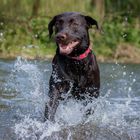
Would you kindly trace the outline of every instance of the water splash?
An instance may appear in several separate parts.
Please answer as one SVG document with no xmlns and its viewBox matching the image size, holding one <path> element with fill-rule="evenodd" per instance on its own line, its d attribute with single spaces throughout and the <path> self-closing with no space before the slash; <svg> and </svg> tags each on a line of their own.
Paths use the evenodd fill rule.
<svg viewBox="0 0 140 140">
<path fill-rule="evenodd" d="M 133 94 L 133 87 L 136 81 L 136 78 L 134 72 L 128 72 L 127 67 L 117 64 L 113 65 L 110 72 L 109 80 L 105 80 L 106 82 L 102 86 L 101 93 L 101 97 L 90 102 L 86 106 L 81 102 L 73 100 L 69 100 L 60 104 L 57 110 L 55 118 L 56 122 L 54 123 L 48 122 L 50 121 L 43 122 L 37 118 L 35 114 L 39 114 L 41 112 L 43 117 L 44 108 L 47 97 L 46 93 L 47 91 L 46 86 L 46 82 L 44 82 L 43 75 L 37 65 L 29 62 L 29 61 L 18 58 L 14 66 L 13 73 L 16 73 L 16 80 L 17 84 L 16 88 L 23 96 L 21 97 L 25 99 L 29 102 L 33 102 L 34 107 L 36 111 L 29 111 L 28 114 L 25 113 L 21 120 L 22 121 L 17 122 L 13 128 L 15 132 L 17 139 L 27 140 L 29 139 L 40 140 L 44 140 L 48 139 L 52 140 L 61 139 L 61 140 L 66 139 L 86 139 L 105 140 L 109 139 L 120 140 L 131 140 L 129 139 L 139 140 L 140 136 L 140 111 L 139 107 L 140 103 L 140 98 L 135 98 Z M 91 108 L 94 110 L 94 113 L 90 115 L 85 115 L 85 111 Z M 32 105 L 30 104 L 23 107 L 27 109 Z M 24 79 L 21 79 L 21 74 L 24 75 Z M 26 82 L 22 81 L 26 79 Z M 22 83 L 26 83 L 24 86 Z"/>
<path fill-rule="evenodd" d="M 24 140 L 28 139 L 39 140 L 37 139 L 42 140 L 47 137 L 51 135 L 53 133 L 51 132 L 59 131 L 60 129 L 60 125 L 56 124 L 58 123 L 53 124 L 50 122 L 49 121 L 45 123 L 43 123 L 35 119 L 30 118 L 29 116 L 24 116 L 26 117 L 22 120 L 23 121 L 15 125 L 14 130 L 15 128 L 15 133 L 17 134 L 18 138 L 22 139 L 26 139 Z"/>
<path fill-rule="evenodd" d="M 42 118 L 40 117 L 44 116 L 44 108 L 47 96 L 46 95 L 48 88 L 48 87 L 45 80 L 44 82 L 44 70 L 42 71 L 39 69 L 37 63 L 36 65 L 36 61 L 32 62 L 33 61 L 27 61 L 27 60 L 20 57 L 19 56 L 15 62 L 15 63 L 8 80 L 6 85 L 5 86 L 5 91 L 9 89 L 10 95 L 12 91 L 16 94 L 16 98 L 13 99 L 14 103 L 17 103 L 13 105 L 18 107 L 16 108 L 19 108 L 16 114 L 21 114 L 21 117 L 23 112 L 24 112 L 27 114 L 29 114 L 35 117 Z"/>
</svg>

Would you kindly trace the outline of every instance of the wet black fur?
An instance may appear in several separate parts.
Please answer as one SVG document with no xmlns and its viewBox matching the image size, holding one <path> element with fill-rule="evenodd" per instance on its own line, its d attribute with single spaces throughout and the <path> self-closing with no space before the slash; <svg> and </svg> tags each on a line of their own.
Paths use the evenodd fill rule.
<svg viewBox="0 0 140 140">
<path fill-rule="evenodd" d="M 50 38 L 53 33 L 54 29 L 55 31 L 55 39 L 57 46 L 59 42 L 68 43 L 74 40 L 79 40 L 80 44 L 68 55 L 64 55 L 59 52 L 59 48 L 58 46 L 56 52 L 56 54 L 52 62 L 52 73 L 50 78 L 49 87 L 49 101 L 46 105 L 45 112 L 45 118 L 50 120 L 53 121 L 54 119 L 55 113 L 60 101 L 65 98 L 65 95 L 69 94 L 76 99 L 81 100 L 79 99 L 84 99 L 85 94 L 89 95 L 89 96 L 97 98 L 99 96 L 100 82 L 100 75 L 98 65 L 96 61 L 96 57 L 90 52 L 87 57 L 81 60 L 75 60 L 71 58 L 79 55 L 85 52 L 89 46 L 90 44 L 88 29 L 93 25 L 97 25 L 96 26 L 98 30 L 98 26 L 97 21 L 92 18 L 88 16 L 81 15 L 80 13 L 68 12 L 56 16 L 51 20 L 48 26 Z M 57 39 L 63 34 L 67 35 L 65 39 Z M 71 90 L 70 94 L 68 91 Z"/>
</svg>

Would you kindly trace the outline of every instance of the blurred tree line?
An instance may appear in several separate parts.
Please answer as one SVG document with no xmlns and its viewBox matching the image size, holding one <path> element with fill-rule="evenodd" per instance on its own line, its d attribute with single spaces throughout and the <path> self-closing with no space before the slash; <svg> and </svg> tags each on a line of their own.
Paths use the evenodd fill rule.
<svg viewBox="0 0 140 140">
<path fill-rule="evenodd" d="M 140 33 L 140 0 L 72 0 L 68 1 L 64 0 L 7 0 L 1 0 L 0 7 L 0 52 L 1 56 L 7 54 L 7 56 L 13 56 L 21 54 L 28 54 L 34 57 L 41 57 L 47 54 L 53 53 L 55 48 L 53 43 L 48 39 L 47 25 L 49 21 L 54 15 L 67 11 L 76 11 L 94 17 L 99 23 L 102 28 L 104 35 L 98 35 L 100 34 L 95 35 L 95 29 L 91 33 L 91 40 L 94 41 L 94 46 L 98 48 L 96 48 L 97 54 L 113 57 L 115 56 L 115 52 L 119 43 L 128 43 L 140 49 L 140 37 L 139 39 Z M 52 47 L 46 48 L 47 45 Z M 26 47 L 29 45 L 31 47 Z"/>
<path fill-rule="evenodd" d="M 138 0 L 124 0 L 126 1 L 118 0 L 82 0 L 84 1 L 78 0 L 72 0 L 68 1 L 64 0 L 50 0 L 52 1 L 46 0 L 5 0 L 1 0 L 0 9 L 0 16 L 15 17 L 19 16 L 22 17 L 42 16 L 46 16 L 46 15 L 50 16 L 66 11 L 78 11 L 88 13 L 92 13 L 93 11 L 98 15 L 102 14 L 104 15 L 108 13 L 122 13 L 126 14 L 130 13 L 134 16 L 140 16 L 140 10 L 139 12 L 140 5 L 140 1 Z"/>
</svg>

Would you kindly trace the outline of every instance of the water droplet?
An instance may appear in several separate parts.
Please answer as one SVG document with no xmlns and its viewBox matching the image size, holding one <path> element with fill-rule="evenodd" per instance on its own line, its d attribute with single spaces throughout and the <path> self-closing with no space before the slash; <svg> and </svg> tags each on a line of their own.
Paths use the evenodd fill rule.
<svg viewBox="0 0 140 140">
<path fill-rule="evenodd" d="M 118 62 L 116 60 L 115 64 L 118 65 Z"/>
<path fill-rule="evenodd" d="M 111 73 L 110 77 L 113 78 L 113 75 Z"/>
<path fill-rule="evenodd" d="M 123 38 L 127 37 L 127 36 L 126 32 L 125 34 L 123 34 L 122 38 L 123 36 Z"/>
<path fill-rule="evenodd" d="M 128 92 L 131 92 L 132 90 L 132 88 L 130 86 L 128 89 Z"/>
<path fill-rule="evenodd" d="M 4 36 L 3 35 L 2 31 L 1 33 L 0 31 L 0 37 Z"/>
<path fill-rule="evenodd" d="M 112 70 L 115 71 L 115 69 L 112 65 Z"/>
<path fill-rule="evenodd" d="M 125 21 L 127 22 L 128 21 L 128 17 L 125 17 Z"/>
<path fill-rule="evenodd" d="M 124 64 L 123 68 L 125 69 L 126 67 Z"/>
<path fill-rule="evenodd" d="M 133 82 L 136 82 L 136 79 L 133 79 Z"/>
<path fill-rule="evenodd" d="M 0 25 L 3 26 L 5 24 L 2 22 L 0 22 Z"/>
<path fill-rule="evenodd" d="M 111 84 L 107 83 L 107 87 L 108 86 Z"/>
<path fill-rule="evenodd" d="M 33 35 L 36 37 L 34 38 L 38 38 L 38 34 Z"/>
<path fill-rule="evenodd" d="M 126 72 L 123 72 L 123 76 L 127 75 L 126 74 Z"/>
</svg>

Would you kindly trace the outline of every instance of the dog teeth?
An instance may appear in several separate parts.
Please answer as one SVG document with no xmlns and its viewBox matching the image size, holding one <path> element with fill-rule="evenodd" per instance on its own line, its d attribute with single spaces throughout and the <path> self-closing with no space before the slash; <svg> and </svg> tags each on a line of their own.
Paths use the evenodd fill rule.
<svg viewBox="0 0 140 140">
<path fill-rule="evenodd" d="M 73 41 L 68 44 L 72 44 L 78 41 Z"/>
</svg>

